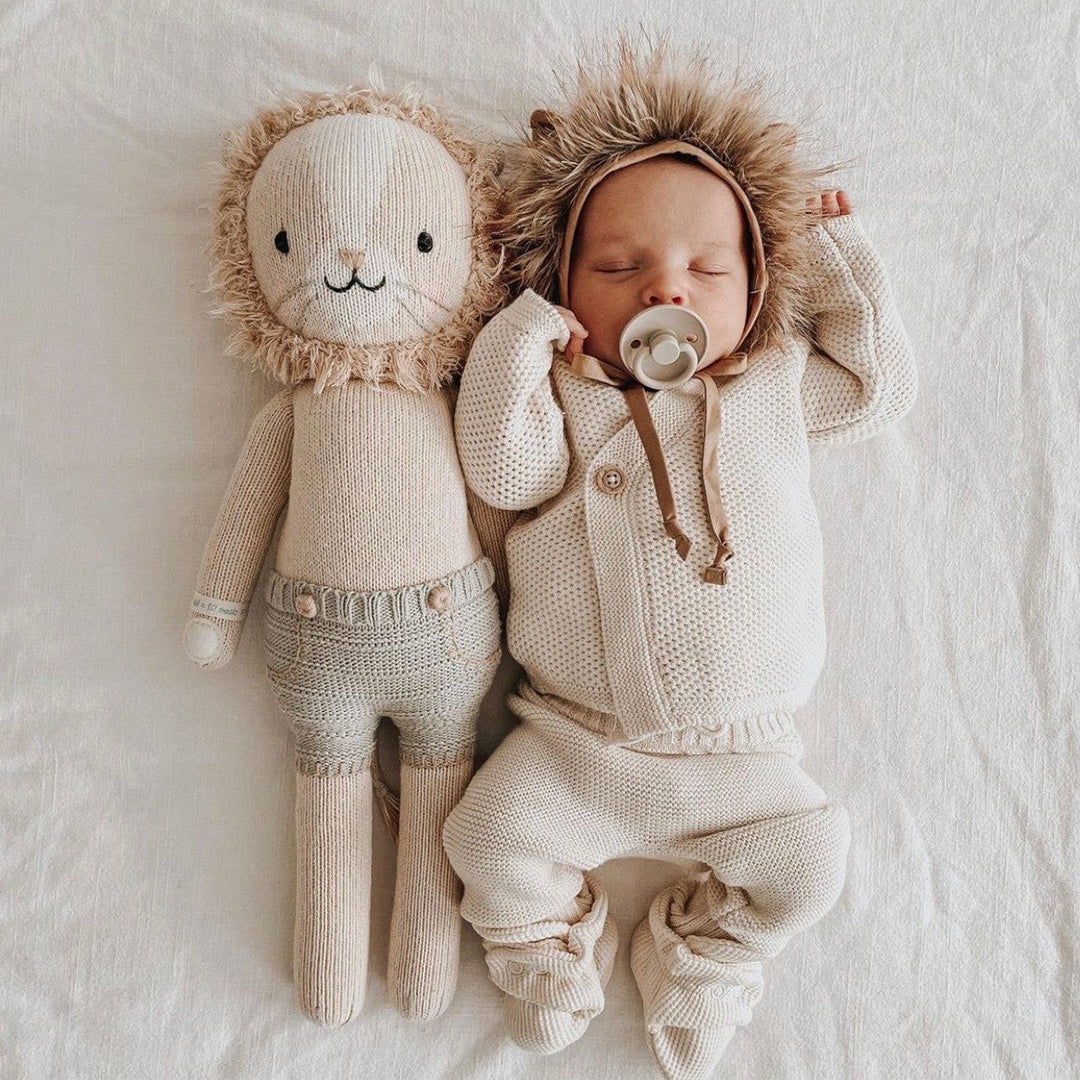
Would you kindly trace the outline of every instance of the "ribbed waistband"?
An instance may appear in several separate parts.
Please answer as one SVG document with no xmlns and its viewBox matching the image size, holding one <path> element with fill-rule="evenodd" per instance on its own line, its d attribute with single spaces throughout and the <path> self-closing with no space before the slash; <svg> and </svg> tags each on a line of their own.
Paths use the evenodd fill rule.
<svg viewBox="0 0 1080 1080">
<path fill-rule="evenodd" d="M 453 574 L 397 589 L 368 591 L 345 591 L 311 583 L 288 579 L 271 570 L 265 593 L 267 603 L 281 612 L 298 612 L 297 601 L 300 597 L 312 597 L 316 606 L 312 612 L 309 602 L 303 601 L 311 618 L 318 617 L 338 624 L 380 626 L 405 624 L 439 617 L 464 605 L 490 588 L 495 580 L 493 564 L 489 558 L 484 557 Z"/>
<path fill-rule="evenodd" d="M 623 745 L 630 749 L 652 753 L 683 755 L 740 752 L 781 740 L 800 742 L 792 713 L 786 709 L 728 721 L 720 721 L 714 726 L 691 726 L 675 730 L 658 732 L 632 741 L 627 738 L 616 716 L 598 711 L 551 694 L 541 694 L 523 678 L 516 693 L 523 699 L 556 712 L 601 736 L 608 742 Z"/>
</svg>

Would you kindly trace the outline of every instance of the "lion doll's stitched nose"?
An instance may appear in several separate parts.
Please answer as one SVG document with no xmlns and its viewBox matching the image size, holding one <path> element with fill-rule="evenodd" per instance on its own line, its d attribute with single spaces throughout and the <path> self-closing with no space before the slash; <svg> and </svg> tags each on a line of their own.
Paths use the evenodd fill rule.
<svg viewBox="0 0 1080 1080">
<path fill-rule="evenodd" d="M 341 249 L 339 252 L 341 259 L 349 266 L 358 272 L 362 266 L 365 260 L 366 255 L 365 251 L 358 249 Z"/>
</svg>

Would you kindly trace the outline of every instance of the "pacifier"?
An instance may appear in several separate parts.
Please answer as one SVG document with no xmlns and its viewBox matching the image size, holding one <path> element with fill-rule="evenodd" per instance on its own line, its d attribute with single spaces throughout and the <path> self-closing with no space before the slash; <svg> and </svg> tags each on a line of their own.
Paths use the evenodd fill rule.
<svg viewBox="0 0 1080 1080">
<path fill-rule="evenodd" d="M 620 335 L 619 350 L 623 365 L 644 386 L 651 389 L 663 389 L 681 386 L 693 376 L 708 350 L 708 330 L 701 318 L 688 308 L 674 304 L 663 304 L 645 308 L 627 322 Z"/>
</svg>

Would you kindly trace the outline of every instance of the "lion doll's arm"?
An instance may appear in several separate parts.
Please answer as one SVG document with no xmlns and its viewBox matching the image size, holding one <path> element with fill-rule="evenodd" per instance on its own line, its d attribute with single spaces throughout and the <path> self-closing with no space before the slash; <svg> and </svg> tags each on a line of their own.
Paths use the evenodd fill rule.
<svg viewBox="0 0 1080 1080">
<path fill-rule="evenodd" d="M 189 617 L 184 634 L 185 647 L 192 661 L 206 668 L 219 668 L 229 662 L 238 642 L 247 610 L 278 515 L 288 499 L 293 429 L 291 392 L 287 390 L 276 395 L 257 415 L 250 428 L 205 549 Z"/>
</svg>

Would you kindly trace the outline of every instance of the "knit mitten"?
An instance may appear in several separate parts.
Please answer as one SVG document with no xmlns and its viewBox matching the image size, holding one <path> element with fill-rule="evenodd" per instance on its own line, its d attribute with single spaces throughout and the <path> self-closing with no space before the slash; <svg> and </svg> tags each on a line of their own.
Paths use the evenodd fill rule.
<svg viewBox="0 0 1080 1080">
<path fill-rule="evenodd" d="M 583 1035 L 591 1019 L 591 1013 L 583 1011 L 566 1011 L 507 995 L 505 1017 L 510 1036 L 517 1045 L 528 1051 L 539 1054 L 553 1054 L 571 1044 Z M 617 949 L 618 935 L 615 920 L 608 915 L 594 949 L 594 957 L 602 989 L 610 978 Z"/>
<path fill-rule="evenodd" d="M 643 1000 L 647 1032 L 653 1053 L 664 1075 L 669 1080 L 709 1080 L 713 1073 L 736 1029 L 734 1025 L 705 1022 L 694 1026 L 692 1017 L 687 1016 L 687 1026 L 664 1023 L 665 989 L 671 984 L 671 977 L 664 968 L 657 953 L 648 917 L 636 927 L 631 944 L 631 967 Z"/>
<path fill-rule="evenodd" d="M 297 1001 L 303 1012 L 316 1023 L 329 1026 L 343 1024 L 360 1011 L 365 993 L 369 931 L 372 789 L 370 770 L 363 769 L 351 774 L 322 776 L 297 773 L 296 781 L 297 878 L 294 965 Z"/>
<path fill-rule="evenodd" d="M 401 760 L 401 787 L 397 874 L 389 949 L 388 990 L 401 1011 L 409 1018 L 422 1021 L 434 1019 L 445 1010 L 453 996 L 457 984 L 461 925 L 459 911 L 461 887 L 444 851 L 441 834 L 446 817 L 459 800 L 472 775 L 472 757 L 446 764 L 422 765 Z"/>
</svg>

